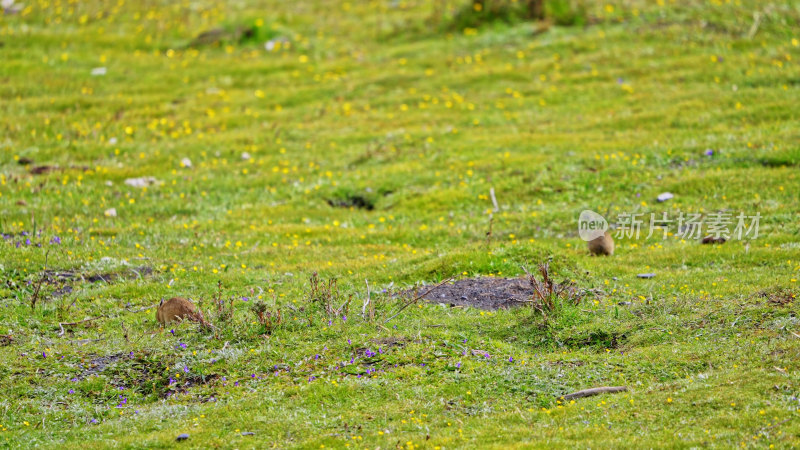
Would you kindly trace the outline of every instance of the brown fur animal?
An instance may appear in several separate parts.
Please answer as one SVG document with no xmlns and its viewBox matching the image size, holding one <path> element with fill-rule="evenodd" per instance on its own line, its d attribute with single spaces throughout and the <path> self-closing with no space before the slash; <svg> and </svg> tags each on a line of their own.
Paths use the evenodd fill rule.
<svg viewBox="0 0 800 450">
<path fill-rule="evenodd" d="M 611 235 L 608 231 L 605 231 L 604 235 L 594 239 L 588 242 L 588 248 L 590 252 L 594 255 L 613 255 L 615 246 L 614 241 Z"/>
<path fill-rule="evenodd" d="M 179 297 L 175 297 L 166 301 L 162 301 L 157 309 L 156 316 L 158 322 L 163 325 L 171 322 L 188 320 L 198 322 L 206 326 L 208 326 L 201 311 L 189 300 Z"/>
</svg>

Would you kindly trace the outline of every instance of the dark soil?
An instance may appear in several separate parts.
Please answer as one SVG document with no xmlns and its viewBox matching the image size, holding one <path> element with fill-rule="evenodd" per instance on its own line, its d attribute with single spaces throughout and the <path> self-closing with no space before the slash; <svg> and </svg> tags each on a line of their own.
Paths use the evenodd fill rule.
<svg viewBox="0 0 800 450">
<path fill-rule="evenodd" d="M 83 365 L 84 371 L 75 377 L 78 380 L 82 380 L 90 376 L 97 375 L 104 371 L 108 365 L 115 363 L 125 357 L 130 356 L 125 353 L 118 353 L 116 354 L 94 358 L 85 365 Z"/>
<path fill-rule="evenodd" d="M 59 170 L 59 168 L 55 166 L 44 165 L 40 166 L 35 166 L 29 169 L 30 174 L 39 175 L 44 174 L 52 172 Z"/>
<path fill-rule="evenodd" d="M 534 292 L 533 288 L 528 280 L 524 278 L 502 278 L 482 277 L 484 278 L 465 279 L 445 284 L 427 293 L 423 298 L 429 302 L 446 304 L 452 307 L 461 306 L 468 306 L 486 310 L 504 309 L 521 306 L 532 299 Z M 433 286 L 423 286 L 414 291 L 413 289 L 402 293 L 406 297 L 423 294 Z"/>
<path fill-rule="evenodd" d="M 627 340 L 627 336 L 623 333 L 602 331 L 591 332 L 588 336 L 583 335 L 570 337 L 563 342 L 564 346 L 571 348 L 579 348 L 594 347 L 600 349 L 615 349 L 620 347 Z"/>
<path fill-rule="evenodd" d="M 777 307 L 782 307 L 787 306 L 792 304 L 796 298 L 796 294 L 789 290 L 785 289 L 776 289 L 772 291 L 763 291 L 759 293 L 759 296 L 767 299 L 767 303 L 772 306 Z"/>
<path fill-rule="evenodd" d="M 329 205 L 333 207 L 346 208 L 352 208 L 363 209 L 371 211 L 375 209 L 374 201 L 364 196 L 358 195 L 352 195 L 341 199 L 328 199 L 326 200 Z"/>
</svg>

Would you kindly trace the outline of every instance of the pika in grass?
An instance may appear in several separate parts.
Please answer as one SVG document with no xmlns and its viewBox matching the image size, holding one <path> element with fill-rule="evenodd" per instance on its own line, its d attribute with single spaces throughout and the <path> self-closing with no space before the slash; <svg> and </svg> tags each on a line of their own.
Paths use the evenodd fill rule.
<svg viewBox="0 0 800 450">
<path fill-rule="evenodd" d="M 175 297 L 160 303 L 156 313 L 156 319 L 162 326 L 174 322 L 187 320 L 197 322 L 207 327 L 211 325 L 205 319 L 201 311 L 191 302 L 185 298 Z"/>
<path fill-rule="evenodd" d="M 611 233 L 605 230 L 604 235 L 588 241 L 588 248 L 590 252 L 594 255 L 613 255 L 615 245 Z"/>
</svg>

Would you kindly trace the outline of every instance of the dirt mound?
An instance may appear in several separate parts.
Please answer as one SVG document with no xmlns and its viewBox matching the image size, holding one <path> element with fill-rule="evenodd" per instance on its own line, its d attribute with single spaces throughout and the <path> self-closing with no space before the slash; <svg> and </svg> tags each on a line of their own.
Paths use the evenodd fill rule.
<svg viewBox="0 0 800 450">
<path fill-rule="evenodd" d="M 529 280 L 525 278 L 503 278 L 483 277 L 481 278 L 465 279 L 445 284 L 427 293 L 422 298 L 430 302 L 446 304 L 452 306 L 469 306 L 486 310 L 492 310 L 522 306 L 525 302 L 529 302 L 534 294 L 534 290 Z M 424 286 L 414 290 L 406 291 L 405 295 L 420 295 L 432 288 L 429 286 Z"/>
</svg>

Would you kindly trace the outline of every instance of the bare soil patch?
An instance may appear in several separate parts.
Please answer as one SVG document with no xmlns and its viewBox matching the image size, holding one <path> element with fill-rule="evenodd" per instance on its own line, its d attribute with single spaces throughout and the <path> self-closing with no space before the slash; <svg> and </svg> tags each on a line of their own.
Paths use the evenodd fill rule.
<svg viewBox="0 0 800 450">
<path fill-rule="evenodd" d="M 771 291 L 763 291 L 759 293 L 759 296 L 767 299 L 767 303 L 771 306 L 778 307 L 783 307 L 788 306 L 792 304 L 796 298 L 796 294 L 788 289 L 783 289 L 779 288 Z"/>
<path fill-rule="evenodd" d="M 456 307 L 468 306 L 486 310 L 504 309 L 520 306 L 532 300 L 534 293 L 534 289 L 529 280 L 525 278 L 506 278 L 482 277 L 481 278 L 465 279 L 445 284 L 426 294 L 422 299 L 434 303 L 440 303 Z M 422 294 L 431 287 L 422 287 L 403 292 L 405 296 L 410 296 Z"/>
</svg>

